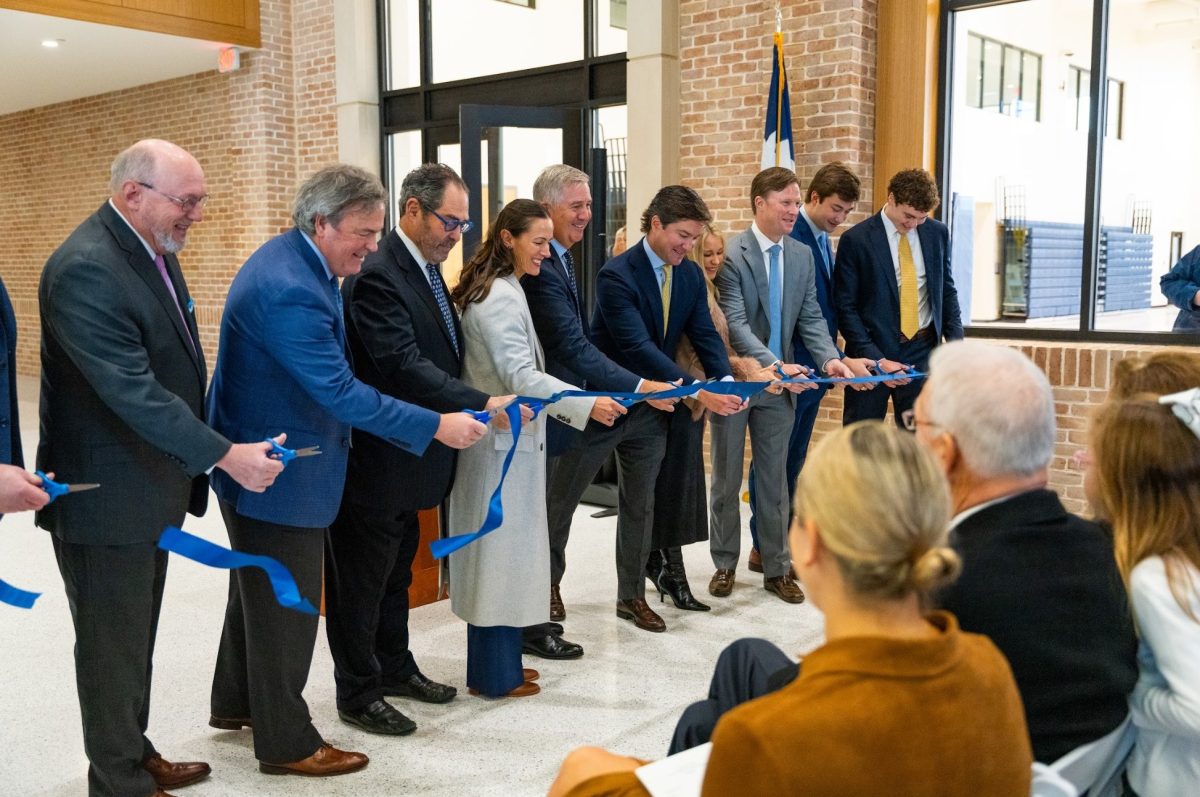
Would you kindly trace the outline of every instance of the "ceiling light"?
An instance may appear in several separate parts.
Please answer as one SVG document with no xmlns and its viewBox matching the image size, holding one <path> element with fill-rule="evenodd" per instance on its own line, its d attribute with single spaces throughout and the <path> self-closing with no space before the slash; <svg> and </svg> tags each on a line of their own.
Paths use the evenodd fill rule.
<svg viewBox="0 0 1200 797">
<path fill-rule="evenodd" d="M 63 39 L 47 39 L 40 42 L 42 47 L 52 49 L 60 47 L 66 41 Z"/>
</svg>

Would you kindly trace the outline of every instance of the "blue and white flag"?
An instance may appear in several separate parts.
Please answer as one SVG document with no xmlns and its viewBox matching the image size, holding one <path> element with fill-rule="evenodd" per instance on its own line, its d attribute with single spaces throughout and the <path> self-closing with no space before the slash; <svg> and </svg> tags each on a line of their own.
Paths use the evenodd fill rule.
<svg viewBox="0 0 1200 797">
<path fill-rule="evenodd" d="M 769 94 L 767 101 L 761 169 L 778 166 L 794 170 L 795 165 L 789 95 L 785 68 L 783 58 L 783 37 L 781 32 L 776 32 L 774 36 L 773 63 Z"/>
</svg>

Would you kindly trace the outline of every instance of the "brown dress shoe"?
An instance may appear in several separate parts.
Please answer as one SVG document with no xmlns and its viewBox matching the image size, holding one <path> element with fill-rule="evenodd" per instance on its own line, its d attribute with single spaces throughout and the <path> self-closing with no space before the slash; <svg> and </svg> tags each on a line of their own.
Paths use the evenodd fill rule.
<svg viewBox="0 0 1200 797">
<path fill-rule="evenodd" d="M 764 589 L 775 594 L 783 601 L 794 604 L 805 602 L 805 596 L 799 585 L 788 575 L 764 578 Z"/>
<path fill-rule="evenodd" d="M 209 764 L 202 762 L 186 762 L 172 763 L 164 759 L 157 753 L 141 763 L 143 768 L 151 775 L 160 789 L 173 788 L 180 788 L 197 782 L 208 776 L 211 771 Z"/>
<path fill-rule="evenodd" d="M 535 682 L 540 678 L 540 674 L 537 670 L 529 668 L 523 668 L 523 677 L 525 682 Z"/>
<path fill-rule="evenodd" d="M 538 684 L 530 681 L 526 681 L 501 697 L 512 698 L 516 698 L 535 695 L 540 692 L 540 688 Z M 473 696 L 481 696 L 480 692 L 474 688 L 469 688 L 468 693 Z"/>
<path fill-rule="evenodd" d="M 551 585 L 550 592 L 550 620 L 557 622 L 564 620 L 566 616 L 565 607 L 561 598 L 559 585 Z"/>
<path fill-rule="evenodd" d="M 313 777 L 320 777 L 340 775 L 357 771 L 363 768 L 369 763 L 369 759 L 365 754 L 340 750 L 325 742 L 315 753 L 302 760 L 286 764 L 272 764 L 260 761 L 259 765 L 260 771 L 266 774 L 295 774 Z"/>
<path fill-rule="evenodd" d="M 728 597 L 732 591 L 735 579 L 735 574 L 733 569 L 717 569 L 709 583 L 708 590 L 713 597 Z"/>
<path fill-rule="evenodd" d="M 649 606 L 644 599 L 635 598 L 627 600 L 619 600 L 616 604 L 616 615 L 620 618 L 633 621 L 636 627 L 652 632 L 664 632 L 666 628 L 665 622 Z"/>
<path fill-rule="evenodd" d="M 761 555 L 757 547 L 752 547 L 752 548 L 748 557 L 748 569 L 753 572 L 762 573 L 763 569 Z"/>
</svg>

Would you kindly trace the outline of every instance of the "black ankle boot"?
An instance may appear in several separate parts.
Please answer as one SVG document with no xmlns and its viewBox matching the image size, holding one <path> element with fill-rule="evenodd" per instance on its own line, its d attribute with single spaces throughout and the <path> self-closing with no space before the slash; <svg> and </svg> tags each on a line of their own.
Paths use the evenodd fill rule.
<svg viewBox="0 0 1200 797">
<path fill-rule="evenodd" d="M 657 587 L 664 565 L 664 559 L 661 550 L 651 550 L 645 566 L 645 575 L 648 580 Z"/>
<path fill-rule="evenodd" d="M 675 606 L 681 610 L 692 611 L 709 611 L 711 607 L 696 600 L 688 583 L 681 553 L 678 549 L 663 549 L 663 564 L 658 578 L 655 583 L 660 595 L 660 602 L 663 602 L 664 595 L 670 595 Z"/>
</svg>

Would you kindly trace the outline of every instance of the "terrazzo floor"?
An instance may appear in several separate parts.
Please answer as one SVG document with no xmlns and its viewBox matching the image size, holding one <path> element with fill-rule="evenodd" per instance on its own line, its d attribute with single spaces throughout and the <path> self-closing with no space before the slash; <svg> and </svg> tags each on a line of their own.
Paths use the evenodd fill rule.
<svg viewBox="0 0 1200 797">
<path fill-rule="evenodd" d="M 614 517 L 593 519 L 594 507 L 582 506 L 576 514 L 563 589 L 568 615 L 566 637 L 585 646 L 583 659 L 561 662 L 525 657 L 525 664 L 541 671 L 542 694 L 526 699 L 487 701 L 465 695 L 465 625 L 450 613 L 448 600 L 414 610 L 411 621 L 412 646 L 420 667 L 429 677 L 458 686 L 461 695 L 447 705 L 433 706 L 397 698 L 394 704 L 418 723 L 418 731 L 405 738 L 370 735 L 341 722 L 336 715 L 331 659 L 322 626 L 305 695 L 317 729 L 335 746 L 367 752 L 372 763 L 360 773 L 326 779 L 269 776 L 258 773 L 249 731 L 223 732 L 208 728 L 208 696 L 224 608 L 227 574 L 176 558 L 171 560 L 158 637 L 149 735 L 168 760 L 208 760 L 214 772 L 207 780 L 176 792 L 187 797 L 227 795 L 544 795 L 566 752 L 586 743 L 645 758 L 662 757 L 679 711 L 706 693 L 712 666 L 724 644 L 744 636 L 760 636 L 798 654 L 816 647 L 822 636 L 821 614 L 810 605 L 788 606 L 761 588 L 761 576 L 741 567 L 732 597 L 712 600 L 705 589 L 712 567 L 704 544 L 684 550 L 693 590 L 714 607 L 711 613 L 683 613 L 650 597 L 668 624 L 667 633 L 651 635 L 614 616 Z M 5 517 L 0 528 L 0 577 L 16 586 L 44 593 L 31 612 L 0 605 L 0 796 L 57 797 L 86 795 L 87 783 L 72 655 L 74 637 L 67 605 L 47 534 L 33 527 L 31 513 Z M 22 429 L 30 461 L 37 437 L 36 381 L 24 379 L 21 385 Z M 203 519 L 188 519 L 187 530 L 227 545 L 220 514 L 213 507 Z M 748 550 L 749 534 L 744 528 L 743 550 Z"/>
</svg>

